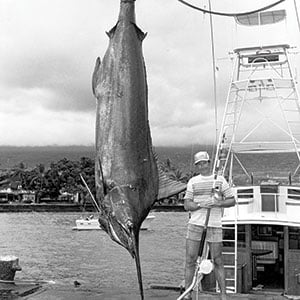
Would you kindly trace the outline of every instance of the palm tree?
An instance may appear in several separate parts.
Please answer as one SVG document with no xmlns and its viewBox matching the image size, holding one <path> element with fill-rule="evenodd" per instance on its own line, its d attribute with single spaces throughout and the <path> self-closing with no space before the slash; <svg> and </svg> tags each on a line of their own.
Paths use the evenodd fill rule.
<svg viewBox="0 0 300 300">
<path fill-rule="evenodd" d="M 46 183 L 47 185 L 47 180 L 45 176 L 46 172 L 46 170 L 45 165 L 40 163 L 37 166 L 34 170 L 35 176 L 31 179 L 30 186 L 34 186 L 35 188 L 33 189 L 37 191 L 37 202 L 38 204 L 43 193 L 43 189 L 45 185 Z"/>
<path fill-rule="evenodd" d="M 169 175 L 169 178 L 176 181 L 186 182 L 187 176 L 188 175 L 184 175 L 182 171 L 178 169 L 174 169 Z"/>
</svg>

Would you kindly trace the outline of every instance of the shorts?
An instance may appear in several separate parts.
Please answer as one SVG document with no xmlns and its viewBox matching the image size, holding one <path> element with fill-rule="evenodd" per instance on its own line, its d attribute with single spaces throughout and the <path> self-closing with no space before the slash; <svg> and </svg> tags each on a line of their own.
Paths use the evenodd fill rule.
<svg viewBox="0 0 300 300">
<path fill-rule="evenodd" d="M 202 236 L 203 228 L 205 227 L 192 224 L 188 224 L 187 234 L 186 238 L 191 240 L 200 241 Z M 207 230 L 206 237 L 206 241 L 209 242 L 222 242 L 223 237 L 222 236 L 222 228 L 212 227 L 208 227 Z"/>
</svg>

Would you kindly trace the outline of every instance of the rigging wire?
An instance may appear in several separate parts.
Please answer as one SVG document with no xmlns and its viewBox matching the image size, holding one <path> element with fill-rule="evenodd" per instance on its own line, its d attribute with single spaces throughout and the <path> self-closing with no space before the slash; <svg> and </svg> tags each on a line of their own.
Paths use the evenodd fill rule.
<svg viewBox="0 0 300 300">
<path fill-rule="evenodd" d="M 300 23 L 298 11 L 297 7 L 296 0 L 294 0 L 294 4 L 296 15 L 298 26 L 299 32 L 300 30 Z"/>
<path fill-rule="evenodd" d="M 89 193 L 90 196 L 92 200 L 93 205 L 94 205 L 97 210 L 97 212 L 101 212 L 100 207 L 99 207 L 97 202 L 94 197 L 85 180 L 82 175 L 83 174 L 79 174 L 81 179 Z"/>
<path fill-rule="evenodd" d="M 202 13 L 206 13 L 213 14 L 222 16 L 233 17 L 242 16 L 257 13 L 266 10 L 275 6 L 285 1 L 286 0 L 280 0 L 274 3 L 264 7 L 251 11 L 239 13 L 227 13 L 215 11 L 210 10 L 212 9 L 207 10 L 193 5 L 183 0 L 177 0 L 187 6 L 191 7 L 192 8 L 204 12 Z"/>
</svg>

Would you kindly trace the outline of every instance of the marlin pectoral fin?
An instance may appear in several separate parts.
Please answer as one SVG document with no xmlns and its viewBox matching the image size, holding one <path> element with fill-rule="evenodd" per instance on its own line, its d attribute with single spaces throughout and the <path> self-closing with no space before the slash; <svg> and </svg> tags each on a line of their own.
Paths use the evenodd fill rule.
<svg viewBox="0 0 300 300">
<path fill-rule="evenodd" d="M 98 76 L 99 68 L 100 70 L 101 60 L 99 56 L 96 60 L 94 71 L 92 77 L 92 90 L 95 97 L 96 95 L 96 93 L 95 92 L 99 77 Z"/>
<path fill-rule="evenodd" d="M 103 217 L 103 215 L 101 215 L 98 217 L 98 221 L 100 226 L 104 231 L 108 232 L 109 230 L 109 226 L 107 218 Z"/>
<path fill-rule="evenodd" d="M 117 243 L 124 247 L 124 245 L 118 236 L 118 234 L 116 233 L 111 221 L 109 218 L 103 216 L 99 216 L 98 221 L 101 228 L 108 233 L 112 240 L 113 240 Z M 131 255 L 133 256 L 132 252 Z"/>
<path fill-rule="evenodd" d="M 145 33 L 134 23 L 132 23 L 134 26 L 136 30 L 138 38 L 140 41 L 143 41 L 144 39 L 147 35 L 147 33 Z"/>
</svg>

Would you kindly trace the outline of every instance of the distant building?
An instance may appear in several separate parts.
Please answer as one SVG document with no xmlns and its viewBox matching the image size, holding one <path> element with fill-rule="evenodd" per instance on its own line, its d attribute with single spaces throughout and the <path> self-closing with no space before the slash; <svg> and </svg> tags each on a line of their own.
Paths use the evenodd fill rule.
<svg viewBox="0 0 300 300">
<path fill-rule="evenodd" d="M 61 195 L 58 196 L 58 201 L 65 202 L 74 202 L 75 198 L 75 195 L 71 193 L 66 192 L 62 192 Z"/>
<path fill-rule="evenodd" d="M 30 191 L 20 188 L 16 190 L 13 189 L 9 187 L 8 188 L 2 189 L 0 191 L 0 203 L 18 202 L 29 203 L 34 203 L 36 198 L 36 195 L 34 191 Z"/>
</svg>

